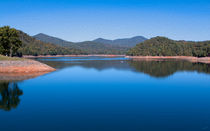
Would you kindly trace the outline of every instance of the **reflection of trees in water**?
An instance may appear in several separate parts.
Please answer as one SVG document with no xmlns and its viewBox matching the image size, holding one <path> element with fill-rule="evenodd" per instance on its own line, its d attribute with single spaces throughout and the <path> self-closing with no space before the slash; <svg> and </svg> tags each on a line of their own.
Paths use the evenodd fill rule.
<svg viewBox="0 0 210 131">
<path fill-rule="evenodd" d="M 116 69 L 130 69 L 130 67 L 127 62 L 128 61 L 122 60 L 88 60 L 84 61 L 44 61 L 42 62 L 48 65 L 49 65 L 54 68 L 60 69 L 68 67 L 79 66 L 85 68 L 93 68 L 100 71 L 101 70 L 113 68 Z"/>
<path fill-rule="evenodd" d="M 113 69 L 124 70 L 132 70 L 136 72 L 142 72 L 151 76 L 156 77 L 166 77 L 171 75 L 178 71 L 195 71 L 199 72 L 206 73 L 210 74 L 210 64 L 198 63 L 193 63 L 186 61 L 178 61 L 174 60 L 166 61 L 147 61 L 141 60 L 143 61 L 127 60 L 88 60 L 84 61 L 83 60 L 79 61 L 43 61 L 44 63 L 49 65 L 55 68 L 60 68 L 60 69 L 68 67 L 79 66 L 83 67 L 84 68 L 93 68 L 97 70 L 103 70 L 113 68 Z"/>
<path fill-rule="evenodd" d="M 136 71 L 146 73 L 144 74 L 149 74 L 150 76 L 159 77 L 166 77 L 171 75 L 178 71 L 195 71 L 199 72 L 206 73 L 210 74 L 210 64 L 198 63 L 193 63 L 185 61 L 177 61 L 174 60 L 170 61 L 129 61 L 130 66 L 134 67 Z"/>
<path fill-rule="evenodd" d="M 17 84 L 18 83 L 14 83 L 13 82 L 9 83 L 0 83 L 0 109 L 6 110 L 8 111 L 12 109 L 12 108 L 16 108 L 20 102 L 19 96 L 23 94 L 22 90 L 20 90 Z"/>
</svg>

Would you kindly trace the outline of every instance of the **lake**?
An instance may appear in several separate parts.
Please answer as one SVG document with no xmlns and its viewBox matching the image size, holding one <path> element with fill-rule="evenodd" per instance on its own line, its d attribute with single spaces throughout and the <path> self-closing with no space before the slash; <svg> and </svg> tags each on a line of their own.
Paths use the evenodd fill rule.
<svg viewBox="0 0 210 131">
<path fill-rule="evenodd" d="M 210 64 L 192 63 L 185 61 L 135 61 L 121 57 L 112 58 L 100 57 L 64 57 L 50 58 L 35 59 L 58 69 L 57 71 L 34 78 L 21 81 L 0 82 L 0 131 L 81 131 L 206 131 L 210 131 Z"/>
</svg>

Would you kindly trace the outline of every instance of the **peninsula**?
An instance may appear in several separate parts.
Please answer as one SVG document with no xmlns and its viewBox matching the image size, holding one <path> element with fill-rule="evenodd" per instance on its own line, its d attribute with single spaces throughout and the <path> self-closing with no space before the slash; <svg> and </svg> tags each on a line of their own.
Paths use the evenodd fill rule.
<svg viewBox="0 0 210 131">
<path fill-rule="evenodd" d="M 41 63 L 37 61 L 26 59 L 13 57 L 9 57 L 0 55 L 0 73 L 45 73 L 55 71 L 55 69 L 45 64 Z"/>
</svg>

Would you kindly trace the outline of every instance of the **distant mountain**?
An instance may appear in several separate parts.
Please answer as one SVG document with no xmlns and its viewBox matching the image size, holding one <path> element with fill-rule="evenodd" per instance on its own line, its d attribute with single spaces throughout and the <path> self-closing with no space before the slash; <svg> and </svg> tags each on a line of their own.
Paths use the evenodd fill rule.
<svg viewBox="0 0 210 131">
<path fill-rule="evenodd" d="M 42 33 L 40 33 L 38 34 L 32 37 L 34 37 L 34 38 L 43 42 L 55 44 L 60 46 L 65 47 L 74 46 L 74 43 L 72 42 L 66 41 L 59 38 L 50 36 Z"/>
<path fill-rule="evenodd" d="M 75 43 L 76 47 L 77 45 L 76 49 L 79 49 L 89 54 L 126 54 L 126 52 L 130 49 L 126 47 L 114 46 L 109 44 L 105 44 L 91 41 L 86 41 L 84 42 Z"/>
<path fill-rule="evenodd" d="M 79 42 L 75 43 L 63 40 L 59 38 L 50 36 L 42 33 L 41 33 L 34 36 L 33 37 L 38 40 L 48 43 L 50 43 L 67 48 L 72 48 L 76 49 L 81 50 L 88 54 L 125 54 L 129 49 L 128 47 L 116 45 L 100 43 L 95 41 L 91 41 Z"/>
<path fill-rule="evenodd" d="M 19 31 L 19 35 L 20 39 L 21 40 L 23 44 L 19 51 L 20 52 L 24 55 L 60 55 L 81 54 L 85 54 L 85 53 L 78 49 L 70 48 L 65 48 L 58 45 L 55 45 L 50 43 L 46 43 L 36 39 L 21 31 Z"/>
<path fill-rule="evenodd" d="M 135 36 L 137 37 L 128 38 L 120 39 L 112 40 L 102 39 L 104 38 L 99 38 L 95 40 L 92 41 L 105 44 L 117 45 L 118 46 L 129 47 L 133 47 L 140 43 L 145 41 L 146 40 L 148 39 L 142 36 Z"/>
</svg>

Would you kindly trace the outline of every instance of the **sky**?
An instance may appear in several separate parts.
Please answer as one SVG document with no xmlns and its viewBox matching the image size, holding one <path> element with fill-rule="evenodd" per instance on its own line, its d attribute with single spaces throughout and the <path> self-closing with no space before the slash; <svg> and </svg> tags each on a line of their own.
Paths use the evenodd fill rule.
<svg viewBox="0 0 210 131">
<path fill-rule="evenodd" d="M 76 42 L 96 39 L 97 38 L 113 39 L 122 38 L 127 38 L 135 36 L 143 36 L 149 38 L 159 36 L 164 36 L 176 40 L 190 40 L 197 41 L 210 40 L 210 0 L 0 0 L 0 26 L 8 25 L 23 31 L 32 36 L 39 33 L 43 33 L 70 41 Z"/>
</svg>

